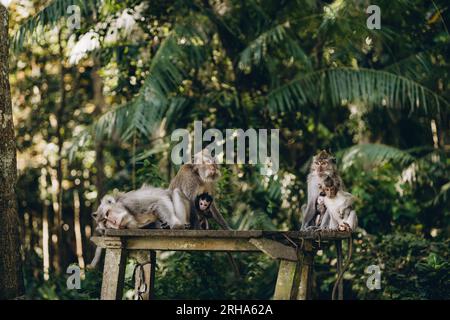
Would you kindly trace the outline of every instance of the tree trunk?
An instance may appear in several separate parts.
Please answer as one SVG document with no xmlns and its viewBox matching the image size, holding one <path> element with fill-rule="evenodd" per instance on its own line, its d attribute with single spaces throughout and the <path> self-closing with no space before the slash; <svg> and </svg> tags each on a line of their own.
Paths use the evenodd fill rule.
<svg viewBox="0 0 450 320">
<path fill-rule="evenodd" d="M 63 148 L 64 140 L 63 131 L 65 124 L 65 122 L 63 118 L 66 107 L 66 95 L 64 79 L 66 71 L 64 64 L 64 56 L 62 40 L 63 40 L 62 35 L 63 30 L 61 26 L 58 35 L 60 62 L 60 103 L 56 111 L 56 133 L 58 148 L 58 152 L 56 168 L 56 178 L 54 190 L 55 192 L 53 201 L 54 219 L 54 228 L 53 232 L 57 237 L 57 241 L 55 245 L 55 272 L 58 274 L 68 266 L 65 244 L 65 240 L 63 236 L 63 226 L 64 222 L 63 215 L 63 191 L 62 187 L 63 175 Z"/>
<path fill-rule="evenodd" d="M 94 113 L 95 116 L 98 117 L 104 112 L 105 104 L 105 98 L 103 94 L 103 81 L 99 73 L 101 66 L 99 57 L 94 57 L 94 63 L 91 75 L 93 84 L 93 93 L 94 103 L 96 107 Z M 104 155 L 103 151 L 104 147 L 104 144 L 101 139 L 96 138 L 95 143 L 95 149 L 96 157 L 95 161 L 96 173 L 95 185 L 97 190 L 97 201 L 96 205 L 98 205 L 101 199 L 104 195 L 106 191 L 104 187 L 105 179 L 104 164 Z"/>
<path fill-rule="evenodd" d="M 8 54 L 9 49 L 8 28 L 8 12 L 4 6 L 0 3 L 0 299 L 9 299 L 23 295 L 24 289 L 22 271 L 22 264 L 20 252 L 19 223 L 15 191 L 17 174 L 16 163 L 16 152 L 9 81 Z"/>
<path fill-rule="evenodd" d="M 95 166 L 96 170 L 95 181 L 95 185 L 97 192 L 97 196 L 94 208 L 99 206 L 101 198 L 106 194 L 105 185 L 105 173 L 104 144 L 102 140 L 95 137 L 94 143 L 95 145 Z M 97 119 L 104 112 L 105 104 L 105 98 L 103 94 L 103 82 L 99 72 L 100 72 L 101 64 L 99 57 L 95 57 L 91 76 L 93 84 L 93 96 L 95 107 L 94 115 Z M 89 242 L 87 248 L 88 253 L 87 256 L 93 256 L 96 246 L 91 242 Z M 91 235 L 96 228 L 96 224 L 91 218 Z"/>
</svg>

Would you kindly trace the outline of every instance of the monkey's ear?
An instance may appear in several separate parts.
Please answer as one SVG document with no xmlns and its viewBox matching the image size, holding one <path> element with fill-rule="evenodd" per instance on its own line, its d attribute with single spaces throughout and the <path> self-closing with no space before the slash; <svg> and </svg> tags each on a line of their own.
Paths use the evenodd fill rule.
<svg viewBox="0 0 450 320">
<path fill-rule="evenodd" d="M 101 203 L 112 204 L 116 203 L 116 199 L 111 195 L 106 195 L 102 198 Z"/>
<path fill-rule="evenodd" d="M 92 211 L 91 215 L 93 219 L 97 219 L 98 215 L 97 211 L 93 212 Z"/>
<path fill-rule="evenodd" d="M 336 164 L 336 158 L 334 157 L 329 158 L 331 159 L 332 163 Z"/>
</svg>

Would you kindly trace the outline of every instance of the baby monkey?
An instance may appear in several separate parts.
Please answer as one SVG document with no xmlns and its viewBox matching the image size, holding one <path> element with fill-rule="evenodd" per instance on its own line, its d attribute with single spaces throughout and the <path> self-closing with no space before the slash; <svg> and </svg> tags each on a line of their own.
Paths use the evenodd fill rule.
<svg viewBox="0 0 450 320">
<path fill-rule="evenodd" d="M 357 219 L 356 212 L 353 210 L 354 196 L 347 192 L 340 190 L 340 183 L 337 179 L 327 176 L 321 185 L 321 190 L 325 195 L 323 202 L 330 215 L 330 220 L 329 229 L 343 231 L 352 231 L 356 229 L 357 225 Z"/>
<path fill-rule="evenodd" d="M 211 205 L 213 201 L 213 197 L 209 194 L 206 192 L 203 193 L 198 195 L 195 199 L 195 206 L 198 211 L 198 222 L 200 229 L 203 229 L 208 230 L 209 228 L 208 218 L 212 217 L 211 216 L 211 212 L 209 210 Z"/>
<path fill-rule="evenodd" d="M 208 210 L 213 200 L 213 197 L 209 194 L 205 192 L 197 196 L 195 200 L 195 205 L 198 211 L 204 212 Z"/>
</svg>

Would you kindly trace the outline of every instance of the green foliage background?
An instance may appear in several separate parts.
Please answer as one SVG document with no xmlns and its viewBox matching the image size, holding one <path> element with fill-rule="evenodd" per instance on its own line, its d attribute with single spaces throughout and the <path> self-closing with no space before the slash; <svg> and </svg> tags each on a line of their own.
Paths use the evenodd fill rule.
<svg viewBox="0 0 450 320">
<path fill-rule="evenodd" d="M 312 155 L 321 149 L 329 149 L 336 154 L 347 190 L 356 196 L 359 227 L 353 241 L 354 255 L 344 281 L 346 299 L 450 299 L 449 237 L 449 99 L 449 9 L 446 1 L 375 1 L 381 8 L 382 29 L 370 30 L 366 25 L 368 1 L 280 1 L 264 0 L 178 1 L 16 0 L 10 5 L 11 25 L 11 81 L 18 152 L 19 178 L 17 190 L 22 235 L 27 297 L 38 299 L 99 299 L 101 272 L 87 270 L 80 290 L 66 290 L 66 266 L 90 261 L 94 250 L 88 239 L 93 230 L 90 215 L 103 193 L 132 190 L 144 183 L 166 187 L 178 168 L 170 162 L 171 132 L 178 128 L 193 129 L 193 121 L 202 119 L 203 129 L 252 128 L 280 129 L 280 171 L 272 177 L 261 176 L 256 165 L 223 165 L 216 202 L 234 229 L 298 230 L 301 206 L 306 200 L 306 176 Z M 262 255 L 235 254 L 244 278 L 236 280 L 225 254 L 197 253 L 159 253 L 155 296 L 159 299 L 270 299 L 274 293 L 277 263 Z M 336 274 L 335 248 L 321 251 L 315 260 L 314 299 L 329 299 Z M 368 290 L 366 267 L 378 264 L 382 272 L 381 290 Z M 80 29 L 67 27 L 67 7 L 74 4 L 81 8 Z M 128 260 L 126 298 L 131 298 L 133 260 Z M 80 256 L 74 229 L 80 223 L 82 251 Z"/>
</svg>

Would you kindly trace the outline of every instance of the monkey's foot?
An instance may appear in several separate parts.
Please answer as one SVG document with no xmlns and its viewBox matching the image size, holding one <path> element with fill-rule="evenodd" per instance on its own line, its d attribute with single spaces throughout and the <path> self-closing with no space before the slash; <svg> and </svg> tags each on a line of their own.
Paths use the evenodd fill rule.
<svg viewBox="0 0 450 320">
<path fill-rule="evenodd" d="M 321 227 L 319 226 L 309 226 L 303 229 L 305 231 L 320 231 L 321 229 Z"/>
<path fill-rule="evenodd" d="M 160 224 L 160 228 L 163 229 L 170 229 L 170 227 L 167 222 L 164 222 Z"/>
</svg>

